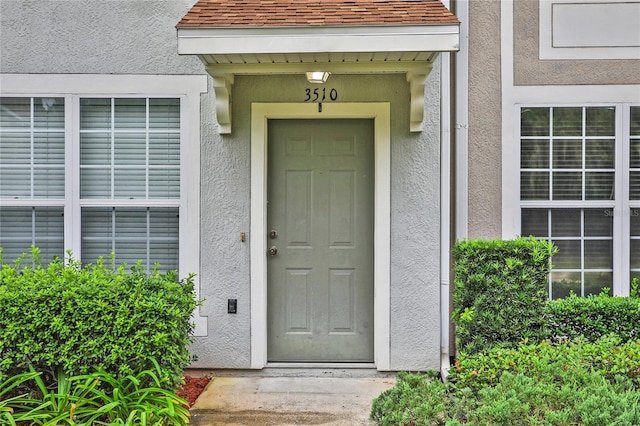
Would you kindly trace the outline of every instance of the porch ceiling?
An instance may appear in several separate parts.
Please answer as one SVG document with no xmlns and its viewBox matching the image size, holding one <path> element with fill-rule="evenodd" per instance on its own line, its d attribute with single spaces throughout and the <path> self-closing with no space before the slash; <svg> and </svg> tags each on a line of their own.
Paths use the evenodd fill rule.
<svg viewBox="0 0 640 426">
<path fill-rule="evenodd" d="M 217 117 L 221 133 L 231 133 L 231 88 L 236 74 L 295 74 L 319 70 L 338 74 L 405 73 L 410 86 L 411 131 L 422 131 L 424 96 L 424 84 L 438 53 L 459 51 L 459 22 L 438 0 L 325 0 L 321 1 L 299 0 L 245 0 L 241 2 L 230 2 L 226 0 L 200 0 L 178 24 L 178 54 L 198 55 L 213 79 L 217 102 Z"/>
</svg>

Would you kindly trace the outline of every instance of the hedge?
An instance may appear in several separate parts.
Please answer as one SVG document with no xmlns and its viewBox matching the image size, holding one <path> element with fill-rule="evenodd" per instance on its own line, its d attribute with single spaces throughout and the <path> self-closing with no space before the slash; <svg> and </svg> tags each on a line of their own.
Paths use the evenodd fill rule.
<svg viewBox="0 0 640 426">
<path fill-rule="evenodd" d="M 381 394 L 373 403 L 370 417 L 379 425 L 389 426 L 522 425 L 586 426 L 623 425 L 640 425 L 640 341 L 623 343 L 616 336 L 609 336 L 593 342 L 582 340 L 552 344 L 545 342 L 534 344 L 521 344 L 514 348 L 493 348 L 474 354 L 462 354 L 451 370 L 447 382 L 443 383 L 436 373 L 418 374 L 401 373 L 395 386 Z"/>
<path fill-rule="evenodd" d="M 454 260 L 455 286 L 453 298 L 454 308 L 452 319 L 456 327 L 458 350 L 473 353 L 495 345 L 512 346 L 524 340 L 535 342 L 545 339 L 548 333 L 544 315 L 547 298 L 548 276 L 550 269 L 550 258 L 557 250 L 551 243 L 531 238 L 521 238 L 513 240 L 464 240 L 456 242 L 452 251 Z"/>
<path fill-rule="evenodd" d="M 628 341 L 640 338 L 640 298 L 636 297 L 627 298 L 619 297 L 610 297 L 606 295 L 595 295 L 587 297 L 580 297 L 572 295 L 563 299 L 551 300 L 547 302 L 546 311 L 550 332 L 550 337 L 573 339 L 582 336 L 590 341 L 594 341 L 602 337 L 613 333 L 623 341 Z"/>
<path fill-rule="evenodd" d="M 198 303 L 195 298 L 193 276 L 179 281 L 175 271 L 162 274 L 155 270 L 148 273 L 140 262 L 127 270 L 126 265 L 107 267 L 101 259 L 97 264 L 82 267 L 79 261 L 69 258 L 66 265 L 61 259 L 55 259 L 46 267 L 37 262 L 37 248 L 34 252 L 36 261 L 25 267 L 18 261 L 13 265 L 0 263 L 0 382 L 5 377 L 29 370 L 31 365 L 36 371 L 49 372 L 52 377 L 63 371 L 66 375 L 89 374 L 99 369 L 122 378 L 136 371 L 154 368 L 152 359 L 156 359 L 161 367 L 163 382 L 167 389 L 172 389 L 182 381 L 182 371 L 189 361 L 187 346 L 190 342 L 193 325 L 190 321 L 191 315 Z"/>
</svg>

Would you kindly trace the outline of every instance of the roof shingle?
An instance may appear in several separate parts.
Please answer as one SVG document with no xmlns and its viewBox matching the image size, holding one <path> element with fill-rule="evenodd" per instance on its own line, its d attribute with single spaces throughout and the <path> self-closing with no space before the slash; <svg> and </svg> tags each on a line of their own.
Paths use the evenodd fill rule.
<svg viewBox="0 0 640 426">
<path fill-rule="evenodd" d="M 335 26 L 387 25 L 423 25 L 456 24 L 460 21 L 438 0 L 199 0 L 182 19 L 177 25 L 178 28 L 195 27 L 266 27 Z"/>
</svg>

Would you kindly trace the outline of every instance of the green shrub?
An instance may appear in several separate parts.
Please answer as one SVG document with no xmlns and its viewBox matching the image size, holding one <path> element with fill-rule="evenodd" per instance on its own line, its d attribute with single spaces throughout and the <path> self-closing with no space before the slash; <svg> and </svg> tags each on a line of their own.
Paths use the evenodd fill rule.
<svg viewBox="0 0 640 426">
<path fill-rule="evenodd" d="M 426 374 L 419 374 L 399 373 L 396 385 L 392 388 L 387 390 L 372 402 L 371 418 L 378 424 L 385 426 L 408 425 L 421 426 L 444 425 L 446 409 L 445 386 L 436 372 L 432 371 Z"/>
<path fill-rule="evenodd" d="M 436 373 L 412 375 L 402 374 L 396 386 L 380 395 L 373 403 L 371 417 L 377 424 L 402 426 L 429 425 L 479 425 L 551 425 L 560 426 L 591 425 L 595 426 L 622 425 L 640 425 L 640 341 L 623 343 L 614 335 L 593 342 L 581 341 L 552 344 L 545 342 L 534 344 L 521 344 L 514 348 L 494 348 L 471 355 L 463 353 L 451 371 L 446 385 L 437 380 Z"/>
<path fill-rule="evenodd" d="M 147 273 L 141 264 L 135 265 L 127 272 L 124 265 L 117 268 L 107 268 L 102 261 L 83 268 L 76 259 L 67 259 L 67 266 L 59 259 L 51 262 L 46 268 L 37 262 L 30 266 L 0 264 L 0 378 L 26 371 L 32 366 L 38 371 L 44 372 L 43 379 L 55 383 L 57 375 L 64 374 L 70 376 L 103 370 L 119 378 L 153 367 L 152 359 L 158 360 L 162 372 L 160 379 L 165 389 L 173 389 L 182 381 L 182 371 L 189 361 L 187 347 L 193 327 L 189 317 L 197 304 L 194 295 L 193 277 L 179 281 L 175 272 L 160 274 L 157 270 Z"/>
<path fill-rule="evenodd" d="M 513 374 L 505 371 L 497 385 L 480 389 L 477 399 L 467 400 L 463 406 L 459 402 L 454 406 L 458 414 L 467 413 L 464 417 L 460 416 L 455 420 L 462 420 L 469 425 L 577 425 L 626 425 L 630 426 L 640 424 L 640 392 L 635 391 L 623 383 L 610 383 L 598 374 L 583 370 L 578 374 L 574 372 L 541 380 L 530 377 L 523 373 Z"/>
<path fill-rule="evenodd" d="M 604 295 L 581 297 L 573 295 L 566 298 L 548 301 L 546 310 L 551 336 L 573 339 L 582 336 L 590 341 L 594 341 L 606 335 L 614 333 L 624 341 L 640 339 L 640 298 L 633 298 L 611 297 Z"/>
<path fill-rule="evenodd" d="M 582 340 L 561 342 L 557 344 L 542 342 L 535 344 L 522 344 L 515 348 L 506 348 L 494 347 L 479 353 L 470 355 L 462 354 L 449 371 L 448 381 L 451 388 L 458 389 L 468 388 L 475 392 L 483 388 L 494 386 L 498 383 L 503 373 L 524 374 L 538 381 L 543 381 L 565 376 L 569 377 L 573 374 L 581 374 L 585 371 L 593 372 L 613 382 L 615 377 L 622 377 L 635 389 L 640 390 L 640 341 L 622 342 L 617 336 L 611 335 L 593 342 Z"/>
<path fill-rule="evenodd" d="M 549 260 L 556 250 L 555 246 L 547 242 L 530 238 L 521 238 L 512 241 L 494 240 L 465 240 L 457 242 L 453 248 L 455 287 L 453 298 L 454 309 L 452 319 L 456 326 L 456 333 L 459 351 L 474 353 L 497 344 L 504 346 L 513 346 L 524 340 L 535 342 L 547 338 L 547 332 L 544 311 L 547 298 L 548 276 L 550 268 Z"/>
</svg>

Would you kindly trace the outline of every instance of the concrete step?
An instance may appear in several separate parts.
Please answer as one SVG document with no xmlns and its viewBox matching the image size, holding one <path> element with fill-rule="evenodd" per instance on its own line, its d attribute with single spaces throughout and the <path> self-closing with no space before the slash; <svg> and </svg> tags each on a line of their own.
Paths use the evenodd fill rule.
<svg viewBox="0 0 640 426">
<path fill-rule="evenodd" d="M 191 425 L 200 426 L 229 425 L 370 425 L 368 418 L 371 408 L 371 401 L 381 393 L 395 384 L 395 377 L 384 376 L 382 377 L 214 377 L 191 409 Z"/>
</svg>

